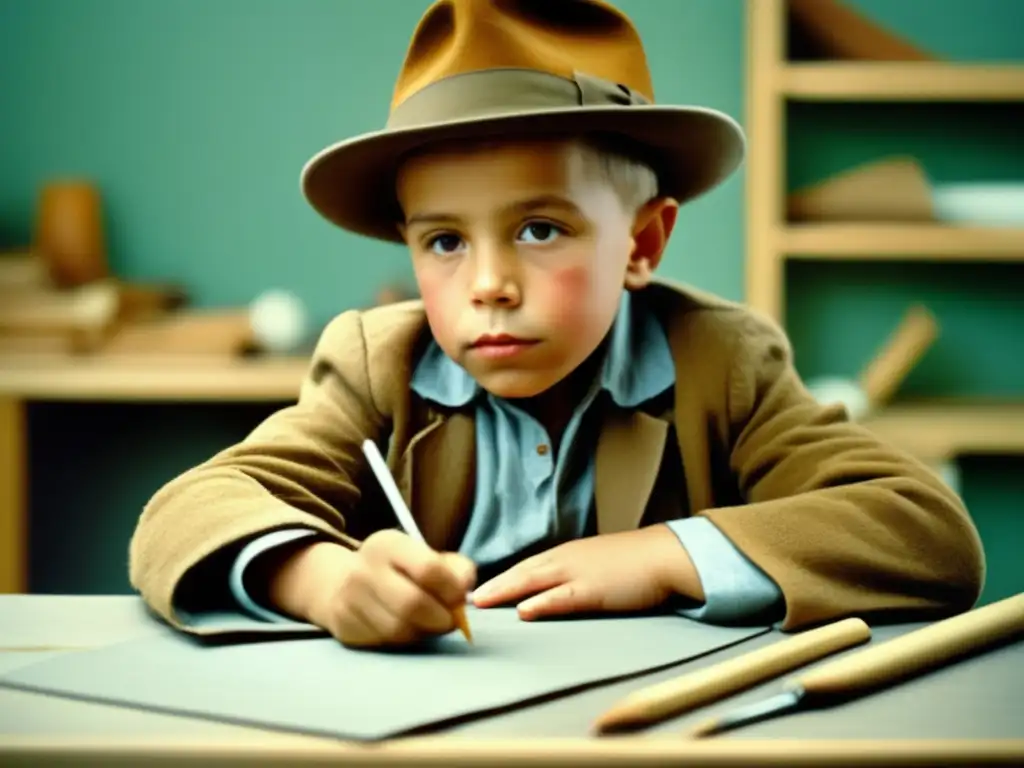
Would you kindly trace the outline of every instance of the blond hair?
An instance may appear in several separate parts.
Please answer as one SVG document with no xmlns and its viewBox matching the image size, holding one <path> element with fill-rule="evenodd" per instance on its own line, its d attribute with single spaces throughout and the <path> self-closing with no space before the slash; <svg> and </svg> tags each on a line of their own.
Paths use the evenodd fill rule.
<svg viewBox="0 0 1024 768">
<path fill-rule="evenodd" d="M 539 134 L 527 137 L 516 137 L 515 141 L 564 141 L 580 149 L 584 173 L 590 174 L 593 179 L 611 186 L 624 209 L 631 215 L 635 214 L 640 208 L 659 194 L 659 178 L 652 165 L 644 159 L 644 152 L 623 137 L 611 134 L 587 133 L 574 135 L 556 134 Z M 485 136 L 469 140 L 445 140 L 429 143 L 411 150 L 400 158 L 398 165 L 418 156 L 447 149 L 462 150 L 469 148 L 480 150 L 501 146 L 510 140 L 504 137 Z"/>
<path fill-rule="evenodd" d="M 659 195 L 659 179 L 653 167 L 642 159 L 637 149 L 627 144 L 623 139 L 613 136 L 594 134 L 575 138 L 575 142 L 583 152 L 588 171 L 594 174 L 601 181 L 610 185 L 616 193 L 626 211 L 633 215 L 644 205 Z"/>
</svg>

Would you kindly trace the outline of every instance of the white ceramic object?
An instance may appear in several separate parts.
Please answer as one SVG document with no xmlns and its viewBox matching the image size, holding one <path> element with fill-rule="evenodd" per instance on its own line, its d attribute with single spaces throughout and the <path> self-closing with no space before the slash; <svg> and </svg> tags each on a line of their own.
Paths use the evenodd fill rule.
<svg viewBox="0 0 1024 768">
<path fill-rule="evenodd" d="M 860 421 L 869 414 L 870 404 L 864 392 L 855 381 L 834 377 L 827 377 L 808 382 L 807 387 L 814 398 L 824 405 L 839 403 L 844 405 L 852 421 Z M 957 494 L 961 492 L 961 477 L 959 465 L 954 461 L 932 463 L 930 466 L 939 478 Z"/>
<path fill-rule="evenodd" d="M 943 482 L 955 493 L 959 496 L 962 487 L 960 467 L 958 463 L 954 461 L 948 461 L 940 463 L 933 464 L 932 468 L 938 475 Z"/>
<path fill-rule="evenodd" d="M 293 293 L 283 290 L 269 290 L 258 296 L 250 306 L 250 320 L 254 341 L 265 351 L 276 354 L 285 354 L 298 351 L 306 340 L 310 325 L 307 311 L 302 301 Z"/>
<path fill-rule="evenodd" d="M 833 377 L 826 377 L 809 382 L 807 386 L 813 397 L 819 402 L 826 405 L 840 403 L 844 405 L 851 420 L 858 421 L 866 416 L 870 408 L 870 404 L 866 395 L 857 382 L 846 379 Z"/>
<path fill-rule="evenodd" d="M 1001 227 L 1024 227 L 1024 182 L 976 183 L 936 184 L 933 188 L 933 203 L 935 216 L 941 221 L 969 225 Z"/>
</svg>

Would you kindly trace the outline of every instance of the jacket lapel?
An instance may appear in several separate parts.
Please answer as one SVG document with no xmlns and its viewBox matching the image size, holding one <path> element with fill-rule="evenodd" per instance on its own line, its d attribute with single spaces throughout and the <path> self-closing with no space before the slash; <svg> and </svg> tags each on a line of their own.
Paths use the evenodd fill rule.
<svg viewBox="0 0 1024 768">
<path fill-rule="evenodd" d="M 465 531 L 475 491 L 475 421 L 470 414 L 455 413 L 448 416 L 436 416 L 410 440 L 402 460 L 400 488 L 428 544 L 435 549 L 450 551 L 456 549 Z"/>
<path fill-rule="evenodd" d="M 595 499 L 598 533 L 603 534 L 632 530 L 638 527 L 647 505 L 662 461 L 669 424 L 666 420 L 638 411 L 628 411 L 613 407 L 608 411 L 597 445 L 595 472 Z"/>
</svg>

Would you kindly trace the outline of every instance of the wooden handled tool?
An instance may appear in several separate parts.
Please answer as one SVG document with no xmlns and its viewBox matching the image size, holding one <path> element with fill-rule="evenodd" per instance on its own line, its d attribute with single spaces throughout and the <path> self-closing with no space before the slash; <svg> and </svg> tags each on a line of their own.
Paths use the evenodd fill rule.
<svg viewBox="0 0 1024 768">
<path fill-rule="evenodd" d="M 899 682 L 928 670 L 980 651 L 1024 633 L 1024 592 L 1016 596 L 937 622 L 894 639 L 875 645 L 811 670 L 788 683 L 782 693 L 763 701 L 739 709 L 730 715 L 701 724 L 691 734 L 695 736 L 710 735 L 797 709 L 830 706 Z"/>
<path fill-rule="evenodd" d="M 895 683 L 994 644 L 1024 631 L 1024 593 L 1017 596 L 947 619 L 835 661 L 800 677 L 797 682 L 806 694 L 817 698 L 842 699 L 855 697 Z"/>
<path fill-rule="evenodd" d="M 761 649 L 632 693 L 598 718 L 594 727 L 597 732 L 604 733 L 655 723 L 667 717 L 680 714 L 745 689 L 838 651 L 868 641 L 871 635 L 869 627 L 861 619 L 844 620 L 804 632 Z"/>
<path fill-rule="evenodd" d="M 866 396 L 872 410 L 885 405 L 938 337 L 938 324 L 931 312 L 922 305 L 914 305 L 907 311 L 900 324 L 883 348 L 862 373 L 859 383 Z"/>
</svg>

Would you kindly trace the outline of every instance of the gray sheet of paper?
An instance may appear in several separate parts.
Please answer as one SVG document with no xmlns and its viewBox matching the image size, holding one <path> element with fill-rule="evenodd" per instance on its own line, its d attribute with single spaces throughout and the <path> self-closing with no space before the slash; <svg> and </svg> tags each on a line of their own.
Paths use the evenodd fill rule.
<svg viewBox="0 0 1024 768">
<path fill-rule="evenodd" d="M 2 595 L 0 599 L 0 651 L 79 649 L 101 646 L 131 638 L 154 634 L 160 631 L 161 625 L 154 621 L 141 600 L 127 600 L 122 596 L 12 595 Z"/>
<path fill-rule="evenodd" d="M 66 654 L 0 675 L 0 685 L 269 728 L 357 740 L 374 740 L 399 735 L 685 661 L 767 632 L 769 628 L 731 628 L 708 626 L 677 615 L 587 618 L 538 622 L 521 622 L 513 608 L 481 610 L 471 608 L 468 613 L 475 640 L 471 646 L 456 633 L 437 639 L 414 651 L 389 652 L 348 649 L 329 638 L 274 640 L 228 645 L 203 645 L 169 631 L 94 650 Z"/>
</svg>

